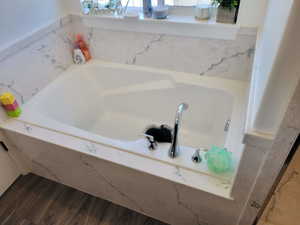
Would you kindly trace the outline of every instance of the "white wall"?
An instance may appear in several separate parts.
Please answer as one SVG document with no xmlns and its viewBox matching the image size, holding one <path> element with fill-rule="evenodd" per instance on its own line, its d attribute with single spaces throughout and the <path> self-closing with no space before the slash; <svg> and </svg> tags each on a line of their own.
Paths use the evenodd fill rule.
<svg viewBox="0 0 300 225">
<path fill-rule="evenodd" d="M 40 27 L 46 24 L 64 14 L 64 0 L 9 0 L 7 1 L 1 1 L 0 12 L 0 49 L 21 38 Z"/>
<path fill-rule="evenodd" d="M 300 57 L 299 53 L 300 51 L 299 46 L 297 43 L 300 38 L 300 33 L 298 28 L 288 28 L 294 25 L 290 17 L 292 10 L 300 10 L 298 1 L 290 0 L 280 1 L 274 0 L 270 0 L 266 18 L 260 42 L 255 61 L 257 70 L 255 74 L 255 90 L 253 94 L 255 95 L 254 108 L 253 129 L 257 131 L 271 134 L 275 134 L 278 128 L 290 98 L 295 88 L 295 86 L 300 75 L 297 61 Z"/>
<path fill-rule="evenodd" d="M 241 26 L 252 27 L 258 27 L 262 25 L 263 23 L 266 11 L 268 0 L 241 0 L 240 2 L 240 6 L 237 24 Z"/>
</svg>

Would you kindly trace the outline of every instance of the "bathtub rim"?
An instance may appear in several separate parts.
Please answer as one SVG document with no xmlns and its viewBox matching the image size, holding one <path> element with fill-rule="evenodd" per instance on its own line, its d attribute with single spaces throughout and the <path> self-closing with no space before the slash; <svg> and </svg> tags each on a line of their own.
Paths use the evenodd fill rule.
<svg viewBox="0 0 300 225">
<path fill-rule="evenodd" d="M 63 134 L 47 129 L 49 128 L 40 127 L 36 125 L 32 125 L 26 122 L 14 119 L 10 119 L 5 122 L 5 125 L 0 128 L 4 131 L 4 139 L 13 145 L 12 151 L 18 151 L 13 153 L 12 157 L 15 158 L 15 154 L 19 155 L 19 150 L 22 154 L 22 156 L 17 156 L 16 162 L 23 163 L 21 160 L 25 160 L 28 171 L 25 172 L 34 172 L 30 167 L 30 162 L 28 162 L 28 158 L 24 159 L 24 153 L 26 158 L 28 157 L 26 153 L 15 144 L 14 141 L 9 138 L 6 132 L 11 132 L 16 135 L 20 135 L 35 139 L 47 143 L 53 144 L 66 149 L 70 151 L 74 151 L 84 155 L 96 158 L 102 160 L 144 173 L 146 173 L 159 178 L 167 180 L 175 184 L 179 184 L 223 198 L 229 200 L 233 201 L 234 199 L 231 193 L 233 184 L 230 184 L 226 181 L 219 178 L 207 175 L 203 173 L 196 173 L 193 171 L 182 168 L 178 169 L 176 166 L 156 160 L 127 153 L 123 151 L 118 151 L 128 155 L 132 155 L 137 159 L 137 157 L 155 162 L 156 166 L 159 165 L 163 166 L 167 171 L 162 170 L 158 172 L 150 171 L 152 170 L 142 169 L 142 167 L 118 161 L 112 157 L 108 158 L 102 155 L 103 151 L 115 150 L 115 146 L 114 148 L 100 144 L 95 144 L 101 152 L 94 153 L 82 148 L 85 144 L 94 144 L 89 140 L 81 140 L 68 134 Z M 200 181 L 200 183 L 191 182 L 189 176 L 193 177 L 192 181 Z M 75 146 L 75 139 L 79 144 L 78 140 L 81 141 L 80 147 L 77 143 Z M 57 134 L 60 138 L 51 138 L 49 141 L 49 137 L 54 137 Z M 177 175 L 178 170 L 179 173 L 185 175 Z M 35 159 L 33 159 L 34 162 L 39 162 Z M 206 184 L 200 184 L 204 182 Z"/>
</svg>

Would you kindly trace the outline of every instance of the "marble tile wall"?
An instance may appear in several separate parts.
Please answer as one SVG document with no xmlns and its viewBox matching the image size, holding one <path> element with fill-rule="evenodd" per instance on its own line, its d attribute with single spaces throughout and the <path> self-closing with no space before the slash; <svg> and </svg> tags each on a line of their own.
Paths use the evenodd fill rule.
<svg viewBox="0 0 300 225">
<path fill-rule="evenodd" d="M 72 32 L 70 24 L 71 22 L 70 17 L 64 17 L 48 27 L 44 28 L 42 32 L 38 32 L 32 36 L 28 37 L 1 53 L 0 62 L 0 92 L 9 91 L 15 95 L 21 104 L 23 104 L 33 96 L 41 89 L 47 85 L 69 67 L 72 63 L 71 51 L 72 47 L 70 41 L 73 33 Z"/>
<path fill-rule="evenodd" d="M 82 24 L 81 19 L 75 16 L 73 19 L 74 31 L 79 32 L 84 32 L 90 44 L 94 58 L 121 63 L 132 64 L 152 67 L 199 74 L 201 76 L 216 76 L 225 78 L 245 81 L 249 81 L 251 73 L 256 40 L 256 33 L 252 33 L 242 32 L 246 29 L 241 29 L 237 36 L 236 40 L 226 40 L 199 38 L 183 37 L 160 34 L 154 34 L 107 30 L 90 27 Z"/>
</svg>

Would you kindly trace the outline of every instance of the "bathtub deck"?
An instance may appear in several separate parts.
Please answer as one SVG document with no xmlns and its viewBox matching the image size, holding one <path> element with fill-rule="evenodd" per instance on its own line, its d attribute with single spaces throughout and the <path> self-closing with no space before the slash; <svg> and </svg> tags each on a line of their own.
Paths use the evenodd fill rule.
<svg viewBox="0 0 300 225">
<path fill-rule="evenodd" d="M 32 174 L 29 174 L 18 179 L 0 199 L 0 225 L 122 225 L 168 225 L 151 218 L 101 199 L 97 198 L 74 189 L 37 176 Z"/>
</svg>

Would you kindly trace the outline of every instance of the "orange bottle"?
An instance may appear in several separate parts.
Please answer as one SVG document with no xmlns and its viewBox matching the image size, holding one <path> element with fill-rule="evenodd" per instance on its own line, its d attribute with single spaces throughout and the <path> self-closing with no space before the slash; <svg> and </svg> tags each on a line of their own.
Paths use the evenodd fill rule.
<svg viewBox="0 0 300 225">
<path fill-rule="evenodd" d="M 91 55 L 87 44 L 84 40 L 82 35 L 78 34 L 77 36 L 76 34 L 76 39 L 75 43 L 76 47 L 78 47 L 82 52 L 84 56 L 86 61 L 89 61 L 91 59 Z"/>
</svg>

